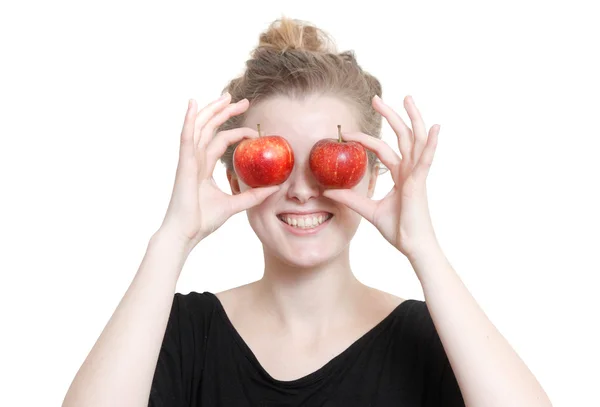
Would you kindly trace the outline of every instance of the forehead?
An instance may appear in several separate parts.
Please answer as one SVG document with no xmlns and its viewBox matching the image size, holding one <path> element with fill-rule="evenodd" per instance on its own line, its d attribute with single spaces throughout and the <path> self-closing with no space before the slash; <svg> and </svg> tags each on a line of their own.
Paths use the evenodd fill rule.
<svg viewBox="0 0 600 407">
<path fill-rule="evenodd" d="M 267 99 L 249 108 L 243 126 L 256 129 L 258 123 L 261 127 L 261 134 L 265 135 L 274 134 L 280 135 L 290 141 L 301 140 L 313 141 L 323 138 L 337 138 L 337 124 L 341 125 L 342 132 L 353 132 L 359 130 L 354 109 L 341 99 L 334 96 L 324 95 L 311 95 L 301 99 L 294 99 L 284 96 L 279 96 Z"/>
</svg>

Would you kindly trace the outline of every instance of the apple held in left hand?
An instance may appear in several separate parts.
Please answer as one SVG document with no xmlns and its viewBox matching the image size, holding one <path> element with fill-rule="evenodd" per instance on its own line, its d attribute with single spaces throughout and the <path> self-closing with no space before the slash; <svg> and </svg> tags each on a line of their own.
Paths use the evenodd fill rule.
<svg viewBox="0 0 600 407">
<path fill-rule="evenodd" d="M 366 172 L 368 161 L 367 152 L 361 144 L 355 141 L 344 141 L 342 138 L 341 125 L 338 125 L 338 139 L 320 139 L 312 148 L 309 155 L 309 166 L 318 184 L 327 189 L 352 188 L 360 182 Z"/>
<path fill-rule="evenodd" d="M 383 199 L 375 201 L 350 189 L 326 189 L 322 195 L 342 203 L 355 211 L 375 226 L 389 242 L 409 258 L 422 251 L 426 251 L 437 244 L 428 207 L 426 180 L 434 155 L 437 144 L 440 125 L 431 126 L 427 135 L 424 122 L 412 98 L 408 95 L 403 102 L 412 123 L 412 131 L 397 113 L 376 96 L 372 101 L 374 109 L 384 116 L 396 134 L 402 159 L 392 148 L 382 140 L 360 132 L 341 134 L 344 140 L 358 142 L 368 149 L 373 151 L 389 170 L 395 185 Z"/>
</svg>

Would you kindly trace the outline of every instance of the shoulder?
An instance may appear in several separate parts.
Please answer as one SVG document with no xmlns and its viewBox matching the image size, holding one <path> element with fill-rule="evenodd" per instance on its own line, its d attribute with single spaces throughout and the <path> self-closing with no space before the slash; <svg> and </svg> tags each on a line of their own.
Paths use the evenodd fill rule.
<svg viewBox="0 0 600 407">
<path fill-rule="evenodd" d="M 394 314 L 395 317 L 393 327 L 394 343 L 400 348 L 418 358 L 429 371 L 440 371 L 444 369 L 448 363 L 447 356 L 426 302 L 426 301 L 414 299 L 407 299 L 395 309 Z"/>
<path fill-rule="evenodd" d="M 418 299 L 405 299 L 393 311 L 394 316 L 397 321 L 397 329 L 402 330 L 404 337 L 412 339 L 414 341 L 427 341 L 437 336 L 437 332 L 426 302 Z"/>
<path fill-rule="evenodd" d="M 392 319 L 394 328 L 400 328 L 410 323 L 409 319 L 414 319 L 414 314 L 422 314 L 424 302 L 418 300 L 402 298 L 384 291 L 370 287 L 369 286 L 364 295 L 360 297 L 360 302 L 366 311 L 372 314 L 372 319 L 377 320 Z"/>
<path fill-rule="evenodd" d="M 431 340 L 437 336 L 434 324 L 425 301 L 417 299 L 405 299 L 386 292 L 372 288 L 370 288 L 368 294 L 361 300 L 373 314 L 373 320 L 387 318 L 390 323 L 388 328 L 395 337 L 395 341 L 400 342 L 404 345 L 409 345 L 421 347 L 424 345 L 430 345 Z"/>
<path fill-rule="evenodd" d="M 202 348 L 205 340 L 209 335 L 215 322 L 219 317 L 216 298 L 212 292 L 198 292 L 192 291 L 186 294 L 178 292 L 174 294 L 173 301 L 166 328 L 162 347 L 176 349 L 187 354 L 194 354 L 196 348 Z"/>
<path fill-rule="evenodd" d="M 216 296 L 211 292 L 206 291 L 202 292 L 191 291 L 186 294 L 178 292 L 174 296 L 173 303 L 191 310 L 201 310 L 210 309 L 215 307 L 215 300 Z"/>
<path fill-rule="evenodd" d="M 431 327 L 432 323 L 431 317 L 425 301 L 416 299 L 405 299 L 384 291 L 369 287 L 365 294 L 360 300 L 363 304 L 368 304 L 368 307 L 382 314 L 389 314 L 390 317 L 403 323 L 403 325 L 410 325 L 414 328 L 422 328 Z"/>
<path fill-rule="evenodd" d="M 384 291 L 371 287 L 366 286 L 366 293 L 364 299 L 384 308 L 388 308 L 391 312 L 393 310 L 406 300 L 406 299 L 399 297 L 388 292 Z"/>
<path fill-rule="evenodd" d="M 176 324 L 183 328 L 187 325 L 196 325 L 200 322 L 205 321 L 213 317 L 218 305 L 217 300 L 214 294 L 210 292 L 201 292 L 192 291 L 186 294 L 178 292 L 174 294 L 169 320 L 170 324 Z"/>
</svg>

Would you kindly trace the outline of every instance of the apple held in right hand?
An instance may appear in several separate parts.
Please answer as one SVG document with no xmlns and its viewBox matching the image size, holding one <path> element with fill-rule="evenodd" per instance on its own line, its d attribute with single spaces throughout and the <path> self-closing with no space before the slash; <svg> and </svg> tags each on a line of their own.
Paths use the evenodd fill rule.
<svg viewBox="0 0 600 407">
<path fill-rule="evenodd" d="M 256 138 L 242 140 L 235 149 L 233 157 L 233 164 L 236 175 L 247 185 L 253 188 L 260 187 L 277 185 L 285 182 L 290 175 L 294 166 L 294 155 L 291 147 L 287 141 L 283 137 L 276 135 L 262 136 L 260 133 L 260 124 L 257 125 L 258 137 Z"/>
</svg>

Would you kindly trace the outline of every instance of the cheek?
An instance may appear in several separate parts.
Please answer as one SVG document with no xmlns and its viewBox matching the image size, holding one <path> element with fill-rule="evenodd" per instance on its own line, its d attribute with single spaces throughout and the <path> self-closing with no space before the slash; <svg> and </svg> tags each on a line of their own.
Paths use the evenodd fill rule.
<svg viewBox="0 0 600 407">
<path fill-rule="evenodd" d="M 270 226 L 270 222 L 279 221 L 275 215 L 275 209 L 277 198 L 275 193 L 267 198 L 260 204 L 250 208 L 245 211 L 249 222 L 252 228 L 258 233 L 265 230 Z"/>
<path fill-rule="evenodd" d="M 352 188 L 353 191 L 361 195 L 366 196 L 368 195 L 368 191 L 369 187 L 370 179 L 368 172 L 365 175 L 357 185 Z"/>
<path fill-rule="evenodd" d="M 256 225 L 262 224 L 268 220 L 268 214 L 271 213 L 267 208 L 268 203 L 264 200 L 262 203 L 246 210 L 247 216 L 250 222 Z"/>
<path fill-rule="evenodd" d="M 240 180 L 238 180 L 238 184 L 239 186 L 240 192 L 244 192 L 251 188 L 250 187 Z"/>
<path fill-rule="evenodd" d="M 353 232 L 357 229 L 360 222 L 363 217 L 357 213 L 353 210 L 349 208 L 344 205 L 340 204 L 340 209 L 339 214 L 341 219 L 340 219 L 349 231 Z M 360 183 L 353 187 L 352 190 L 356 193 L 363 196 L 368 196 L 369 178 L 370 177 L 364 176 Z"/>
<path fill-rule="evenodd" d="M 351 209 L 345 206 L 341 206 L 338 212 L 339 222 L 343 225 L 343 229 L 347 231 L 352 234 L 356 231 L 362 218 L 360 215 Z"/>
<path fill-rule="evenodd" d="M 265 212 L 260 209 L 260 207 L 255 207 L 246 211 L 248 222 L 251 228 L 257 236 L 262 241 L 269 238 L 269 234 L 268 232 L 269 228 L 268 223 L 269 221 Z"/>
</svg>

